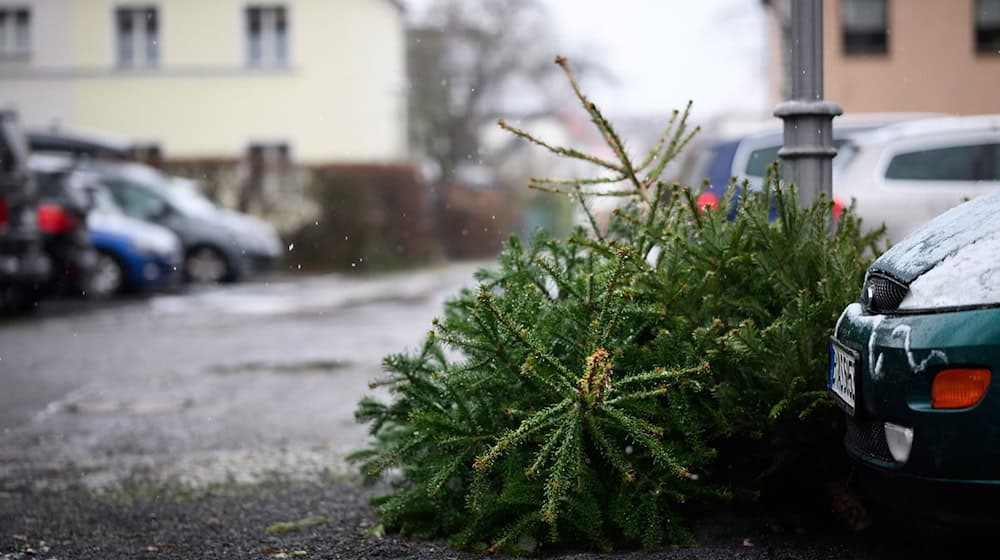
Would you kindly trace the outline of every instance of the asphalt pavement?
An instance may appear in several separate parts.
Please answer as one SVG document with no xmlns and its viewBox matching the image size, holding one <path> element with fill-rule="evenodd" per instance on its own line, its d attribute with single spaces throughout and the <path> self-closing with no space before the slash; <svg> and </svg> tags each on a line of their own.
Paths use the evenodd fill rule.
<svg viewBox="0 0 1000 560">
<path fill-rule="evenodd" d="M 275 278 L 239 285 L 192 289 L 185 292 L 101 303 L 65 301 L 45 302 L 34 316 L 0 322 L 0 480 L 9 485 L 57 486 L 71 483 L 96 488 L 111 486 L 138 473 L 157 479 L 202 483 L 224 480 L 251 481 L 263 473 L 345 472 L 344 455 L 363 446 L 365 432 L 353 419 L 354 406 L 379 374 L 384 354 L 418 346 L 445 298 L 472 284 L 475 263 L 461 263 L 412 272 L 370 277 L 351 275 Z"/>
<path fill-rule="evenodd" d="M 344 456 L 364 445 L 366 433 L 353 419 L 354 406 L 380 372 L 383 355 L 419 346 L 445 299 L 474 284 L 473 271 L 484 263 L 459 263 L 412 272 L 376 276 L 342 275 L 272 278 L 239 285 L 190 289 L 181 293 L 127 298 L 108 302 L 48 301 L 30 317 L 0 320 L 0 560 L 86 558 L 473 558 L 437 542 L 420 542 L 382 533 L 366 501 L 380 489 L 363 488 Z M 803 559 L 953 556 L 983 541 L 929 539 L 903 522 L 856 536 L 834 527 L 789 527 L 776 534 L 766 521 L 743 513 L 710 520 L 699 528 L 699 547 L 606 555 L 560 551 L 558 558 L 660 559 L 772 558 Z M 289 534 L 271 532 L 274 527 L 294 526 Z"/>
</svg>

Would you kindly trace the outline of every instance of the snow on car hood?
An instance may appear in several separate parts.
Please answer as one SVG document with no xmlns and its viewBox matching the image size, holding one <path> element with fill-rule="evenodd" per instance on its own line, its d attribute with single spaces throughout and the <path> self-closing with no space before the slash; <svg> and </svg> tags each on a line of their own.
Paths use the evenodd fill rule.
<svg viewBox="0 0 1000 560">
<path fill-rule="evenodd" d="M 1000 233 L 987 237 L 981 238 L 949 255 L 928 271 L 910 283 L 908 292 L 898 309 L 910 310 L 983 305 L 1000 303 L 1000 263 L 997 259 L 1000 254 Z"/>
<path fill-rule="evenodd" d="M 115 212 L 92 211 L 87 218 L 87 222 L 89 230 L 105 232 L 128 238 L 136 247 L 147 249 L 161 255 L 170 255 L 181 252 L 181 243 L 176 234 L 166 228 Z"/>
<path fill-rule="evenodd" d="M 892 247 L 876 260 L 871 268 L 887 272 L 905 283 L 911 283 L 929 271 L 943 265 L 943 267 L 926 281 L 925 287 L 930 287 L 934 281 L 957 282 L 960 276 L 967 276 L 978 271 L 981 276 L 986 270 L 981 268 L 996 264 L 997 246 L 993 240 L 1000 238 L 1000 221 L 996 218 L 1000 213 L 1000 191 L 977 197 L 936 217 Z M 980 258 L 981 263 L 973 266 L 971 258 Z M 989 247 L 994 247 L 994 253 L 987 253 Z M 958 291 L 950 287 L 949 292 Z"/>
</svg>

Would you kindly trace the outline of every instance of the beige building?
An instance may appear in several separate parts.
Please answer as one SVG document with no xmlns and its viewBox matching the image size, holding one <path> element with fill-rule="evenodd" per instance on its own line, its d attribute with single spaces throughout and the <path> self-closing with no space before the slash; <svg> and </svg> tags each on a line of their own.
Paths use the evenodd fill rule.
<svg viewBox="0 0 1000 560">
<path fill-rule="evenodd" d="M 389 0 L 0 0 L 0 108 L 15 109 L 27 126 L 55 126 L 108 132 L 151 147 L 167 160 L 241 159 L 253 150 L 274 153 L 302 164 L 398 161 L 406 156 L 405 28 L 400 4 Z"/>
<path fill-rule="evenodd" d="M 824 97 L 841 105 L 846 112 L 882 112 L 886 111 L 941 112 L 960 114 L 1000 113 L 1000 0 L 824 0 Z M 788 29 L 790 0 L 764 0 L 770 7 L 769 95 L 772 107 L 785 98 L 788 67 Z"/>
</svg>

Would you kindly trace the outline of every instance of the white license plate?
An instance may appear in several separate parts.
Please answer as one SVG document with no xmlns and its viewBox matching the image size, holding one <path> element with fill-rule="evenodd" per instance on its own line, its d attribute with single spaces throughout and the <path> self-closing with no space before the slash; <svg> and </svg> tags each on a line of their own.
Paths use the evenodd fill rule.
<svg viewBox="0 0 1000 560">
<path fill-rule="evenodd" d="M 855 409 L 856 379 L 857 367 L 859 363 L 859 354 L 844 345 L 835 339 L 831 338 L 830 343 L 830 360 L 828 386 L 846 412 L 853 414 Z"/>
</svg>

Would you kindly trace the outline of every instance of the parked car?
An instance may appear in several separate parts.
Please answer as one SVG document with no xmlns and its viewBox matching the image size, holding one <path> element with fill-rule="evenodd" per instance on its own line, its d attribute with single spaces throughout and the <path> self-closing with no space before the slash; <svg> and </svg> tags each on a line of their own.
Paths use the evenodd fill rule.
<svg viewBox="0 0 1000 560">
<path fill-rule="evenodd" d="M 928 513 L 947 519 L 996 513 L 1000 487 L 1000 384 L 991 377 L 994 370 L 1000 371 L 1000 216 L 1000 191 L 963 204 L 935 218 L 883 254 L 869 267 L 859 301 L 848 305 L 835 325 L 830 344 L 829 386 L 832 397 L 843 410 L 847 427 L 844 443 L 850 457 L 859 465 L 863 481 L 870 494 L 895 508 Z"/>
<path fill-rule="evenodd" d="M 90 132 L 78 132 L 61 129 L 27 129 L 26 134 L 31 154 L 55 154 L 76 157 L 84 156 L 88 158 L 128 160 L 131 154 L 131 146 L 123 140 Z"/>
<path fill-rule="evenodd" d="M 27 166 L 28 155 L 27 144 L 12 112 L 0 112 L 0 311 L 25 311 L 33 308 L 38 286 L 48 278 L 51 269 L 50 262 L 42 248 L 42 237 L 38 228 L 37 203 L 34 182 Z"/>
<path fill-rule="evenodd" d="M 91 167 L 99 176 L 117 203 L 127 215 L 159 224 L 176 233 L 183 243 L 185 252 L 183 269 L 186 279 L 195 282 L 233 282 L 272 268 L 281 256 L 281 242 L 273 228 L 259 220 L 242 214 L 221 209 L 202 195 L 192 181 L 169 176 L 151 167 L 137 163 L 113 162 L 91 162 Z"/>
<path fill-rule="evenodd" d="M 71 161 L 57 157 L 31 155 L 28 161 L 36 184 L 39 202 L 38 209 L 38 226 L 43 236 L 43 246 L 52 264 L 52 271 L 44 286 L 45 292 L 56 295 L 86 296 L 90 294 L 91 275 L 97 260 L 97 253 L 91 243 L 87 225 L 87 215 L 91 209 L 94 183 L 88 183 L 85 177 L 74 169 Z"/>
<path fill-rule="evenodd" d="M 103 297 L 126 291 L 144 291 L 174 288 L 179 285 L 183 270 L 183 246 L 178 236 L 168 229 L 148 222 L 127 216 L 117 205 L 109 191 L 103 187 L 96 190 L 94 208 L 89 215 L 87 221 L 92 243 L 98 254 L 90 287 L 96 296 Z"/>
<path fill-rule="evenodd" d="M 926 119 L 895 124 L 851 137 L 844 143 L 834 169 L 834 195 L 845 201 L 856 200 L 858 216 L 874 227 L 884 222 L 890 240 L 898 240 L 935 216 L 971 198 L 1000 189 L 1000 114 Z"/>
<path fill-rule="evenodd" d="M 683 176 L 684 183 L 695 187 L 700 186 L 703 180 L 708 179 L 708 184 L 698 200 L 700 205 L 714 205 L 719 203 L 725 195 L 729 183 L 734 177 L 738 185 L 745 179 L 751 190 L 761 189 L 768 165 L 780 159 L 778 153 L 783 144 L 783 131 L 779 122 L 768 122 L 749 132 L 715 138 L 701 148 L 701 152 Z M 868 113 L 850 114 L 835 118 L 833 129 L 833 145 L 839 150 L 834 162 L 844 159 L 841 148 L 851 136 L 895 123 L 934 116 L 929 113 L 902 113 Z M 739 201 L 733 200 L 733 209 Z M 842 202 L 838 196 L 837 203 Z"/>
</svg>

